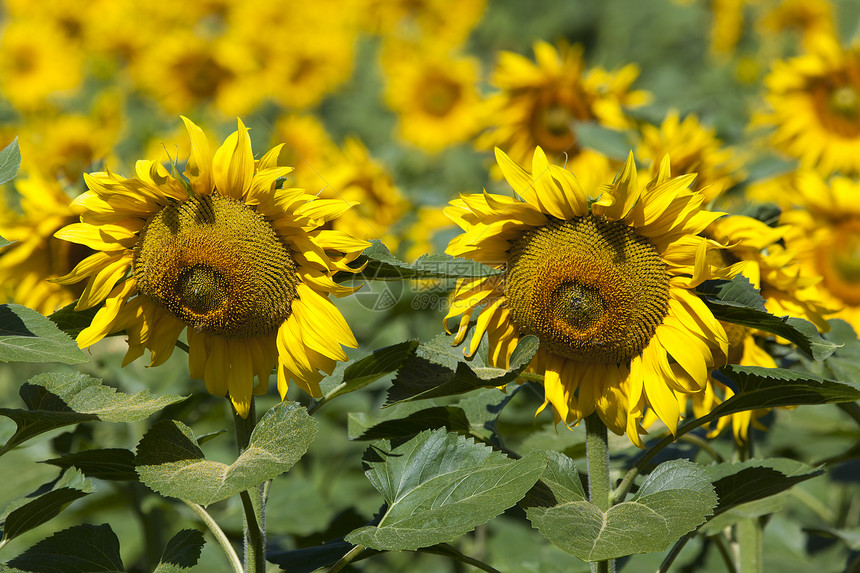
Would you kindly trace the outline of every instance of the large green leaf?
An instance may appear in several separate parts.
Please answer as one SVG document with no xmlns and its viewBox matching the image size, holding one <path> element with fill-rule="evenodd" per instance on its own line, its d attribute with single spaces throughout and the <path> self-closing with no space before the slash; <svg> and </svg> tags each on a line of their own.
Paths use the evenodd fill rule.
<svg viewBox="0 0 860 573">
<path fill-rule="evenodd" d="M 80 332 L 91 324 L 96 314 L 103 306 L 99 305 L 83 310 L 75 310 L 77 300 L 57 310 L 48 316 L 48 319 L 55 324 L 62 331 L 70 336 L 76 337 Z"/>
<path fill-rule="evenodd" d="M 190 528 L 179 532 L 169 541 L 154 572 L 155 573 L 181 573 L 195 566 L 199 559 L 202 547 L 205 542 L 202 532 Z"/>
<path fill-rule="evenodd" d="M 359 279 L 382 280 L 430 279 L 452 279 L 497 276 L 502 274 L 502 270 L 495 269 L 478 262 L 461 258 L 456 258 L 446 254 L 424 254 L 414 263 L 407 263 L 396 258 L 381 241 L 374 239 L 371 244 L 356 261 L 355 266 L 365 265 L 362 271 L 351 278 Z"/>
<path fill-rule="evenodd" d="M 0 185 L 4 184 L 13 179 L 16 175 L 20 166 L 21 160 L 21 156 L 18 143 L 18 139 L 16 136 L 12 142 L 7 145 L 3 150 L 0 150 Z"/>
<path fill-rule="evenodd" d="M 739 275 L 728 281 L 707 281 L 698 287 L 697 291 L 704 296 L 704 301 L 717 319 L 768 332 L 782 337 L 792 342 L 806 355 L 816 360 L 822 360 L 828 357 L 837 349 L 837 345 L 821 337 L 813 324 L 803 319 L 792 317 L 777 317 L 767 312 L 762 298 L 746 277 Z"/>
<path fill-rule="evenodd" d="M 550 464 L 543 480 L 555 494 L 558 504 L 550 507 L 535 506 L 527 508 L 527 516 L 540 533 L 561 549 L 585 561 L 600 561 L 635 554 L 661 551 L 705 521 L 717 504 L 717 498 L 708 476 L 699 465 L 683 460 L 673 460 L 659 465 L 645 480 L 633 499 L 614 505 L 605 513 L 588 501 L 572 470 L 572 465 L 557 456 L 549 458 Z"/>
<path fill-rule="evenodd" d="M 826 380 L 811 374 L 806 374 L 784 369 L 749 366 L 730 365 L 720 369 L 720 372 L 732 380 L 739 390 L 736 394 L 712 410 L 711 414 L 718 417 L 753 409 L 846 402 L 860 400 L 860 383 L 841 381 Z"/>
<path fill-rule="evenodd" d="M 337 396 L 360 389 L 386 375 L 396 371 L 407 358 L 413 354 L 418 342 L 414 340 L 410 340 L 397 344 L 376 350 L 368 355 L 346 364 L 340 363 L 333 373 L 324 382 L 325 400 L 329 400 Z"/>
<path fill-rule="evenodd" d="M 67 364 L 85 363 L 88 359 L 71 338 L 46 317 L 34 310 L 15 304 L 0 305 L 0 362 L 57 362 Z"/>
<path fill-rule="evenodd" d="M 373 418 L 350 415 L 348 431 L 351 439 L 364 440 L 376 440 L 390 438 L 397 438 L 415 435 L 424 430 L 444 428 L 449 431 L 463 433 L 468 432 L 471 426 L 464 411 L 460 408 L 452 406 L 431 406 L 416 411 L 403 417 L 376 422 L 371 425 L 362 428 L 359 424 L 366 423 Z"/>
<path fill-rule="evenodd" d="M 541 455 L 530 455 L 518 460 L 513 460 L 498 452 L 455 434 L 437 430 L 423 432 L 411 440 L 393 449 L 388 441 L 375 444 L 365 456 L 366 474 L 373 485 L 384 497 L 387 507 L 378 524 L 357 529 L 345 537 L 351 543 L 381 550 L 411 550 L 449 541 L 473 529 L 517 503 L 537 481 L 546 466 L 546 459 Z"/>
<path fill-rule="evenodd" d="M 119 448 L 89 450 L 67 454 L 58 458 L 49 459 L 44 462 L 64 468 L 75 467 L 88 477 L 108 480 L 125 481 L 138 479 L 134 463 L 134 453 L 129 450 Z"/>
<path fill-rule="evenodd" d="M 178 421 L 164 420 L 156 423 L 139 443 L 136 458 L 137 472 L 142 482 L 152 489 L 166 496 L 179 498 L 203 505 L 208 505 L 254 487 L 285 472 L 303 456 L 316 433 L 317 423 L 302 406 L 292 402 L 281 402 L 266 412 L 253 431 L 248 446 L 232 465 L 207 460 L 195 440 L 191 429 Z"/>
<path fill-rule="evenodd" d="M 782 508 L 782 499 L 780 495 L 798 483 L 822 475 L 823 471 L 794 460 L 783 458 L 768 458 L 729 463 L 715 464 L 704 468 L 712 480 L 720 502 L 714 512 L 714 517 L 701 529 L 704 534 L 715 534 L 738 521 L 772 513 Z"/>
<path fill-rule="evenodd" d="M 108 524 L 96 525 L 85 524 L 72 527 L 57 533 L 41 541 L 17 557 L 10 561 L 9 565 L 21 570 L 34 573 L 121 573 L 125 571 L 120 555 L 118 539 Z"/>
<path fill-rule="evenodd" d="M 503 386 L 515 380 L 529 364 L 537 351 L 539 342 L 536 336 L 525 336 L 511 354 L 509 371 L 488 365 L 484 352 L 480 352 L 471 360 L 466 360 L 460 347 L 452 347 L 453 336 L 440 335 L 431 341 L 418 346 L 413 356 L 407 358 L 399 370 L 388 395 L 386 405 L 412 400 L 434 398 L 464 393 L 480 388 Z"/>
<path fill-rule="evenodd" d="M 13 502 L 4 511 L 3 527 L 2 536 L 4 540 L 9 540 L 48 521 L 57 515 L 72 502 L 93 492 L 95 487 L 81 473 L 75 470 L 69 470 L 48 491 Z"/>
<path fill-rule="evenodd" d="M 10 418 L 17 424 L 17 430 L 0 451 L 2 453 L 37 435 L 50 430 L 91 420 L 100 420 L 110 422 L 128 422 L 141 420 L 171 404 L 181 401 L 186 397 L 174 395 L 153 396 L 146 390 L 133 394 L 126 394 L 104 385 L 97 379 L 78 373 L 45 373 L 33 377 L 21 387 L 20 394 L 28 409 L 0 408 L 0 415 Z"/>
</svg>

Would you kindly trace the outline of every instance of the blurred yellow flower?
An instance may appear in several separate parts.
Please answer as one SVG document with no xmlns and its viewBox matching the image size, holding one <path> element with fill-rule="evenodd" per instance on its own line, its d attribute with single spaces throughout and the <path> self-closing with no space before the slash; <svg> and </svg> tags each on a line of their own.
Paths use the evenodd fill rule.
<svg viewBox="0 0 860 573">
<path fill-rule="evenodd" d="M 826 174 L 837 171 L 847 173 L 860 173 L 860 45 L 843 49 L 834 37 L 818 36 L 811 52 L 785 61 L 777 61 L 765 81 L 767 92 L 766 98 L 771 110 L 755 115 L 752 125 L 774 127 L 770 142 L 776 149 L 800 160 L 802 167 L 815 168 Z"/>
<path fill-rule="evenodd" d="M 451 55 L 444 47 L 433 43 L 411 44 L 400 42 L 389 42 L 383 47 L 381 61 L 386 83 L 385 92 L 386 103 L 398 116 L 398 134 L 403 140 L 429 152 L 438 152 L 449 146 L 467 141 L 480 130 L 480 102 L 477 86 L 480 64 L 476 58 Z"/>
<path fill-rule="evenodd" d="M 549 163 L 541 148 L 535 150 L 530 174 L 497 149 L 497 161 L 508 183 L 522 200 L 486 193 L 466 195 L 452 202 L 445 212 L 465 231 L 451 241 L 446 253 L 469 258 L 505 270 L 504 281 L 496 277 L 459 280 L 447 318 L 460 317 L 455 344 L 464 341 L 473 315 L 481 309 L 466 353 L 472 356 L 487 333 L 491 362 L 505 368 L 520 337 L 531 334 L 540 338 L 540 348 L 530 368 L 544 375 L 545 403 L 551 405 L 558 419 L 572 425 L 595 411 L 614 433 L 626 433 L 633 443 L 642 446 L 640 421 L 648 407 L 674 432 L 680 416 L 677 394 L 700 392 L 707 384 L 708 372 L 726 354 L 728 342 L 723 328 L 691 289 L 712 276 L 707 258 L 713 244 L 700 233 L 721 214 L 702 210 L 703 194 L 689 190 L 694 174 L 671 178 L 667 157 L 655 177 L 641 186 L 632 155 L 611 184 L 607 181 L 595 188 L 584 188 L 570 171 Z"/>
<path fill-rule="evenodd" d="M 0 249 L 0 287 L 6 300 L 21 304 L 47 315 L 72 302 L 82 293 L 84 287 L 63 285 L 47 281 L 65 274 L 92 252 L 89 248 L 57 239 L 53 235 L 60 228 L 76 221 L 80 211 L 73 208 L 70 204 L 72 200 L 55 178 L 34 174 L 15 179 L 15 188 L 19 196 L 20 212 L 11 205 L 8 197 L 0 212 L 0 236 L 15 243 Z"/>
<path fill-rule="evenodd" d="M 75 89 L 81 84 L 83 60 L 80 50 L 75 46 L 65 41 L 60 31 L 48 23 L 30 20 L 16 20 L 5 23 L 0 41 L 0 92 L 17 108 L 24 111 L 34 111 L 45 106 L 51 97 Z"/>
<path fill-rule="evenodd" d="M 659 127 L 645 124 L 641 128 L 641 140 L 634 149 L 634 154 L 654 171 L 663 155 L 668 154 L 672 159 L 672 168 L 677 174 L 698 173 L 693 188 L 704 193 L 708 202 L 712 201 L 725 190 L 738 183 L 743 177 L 740 169 L 742 164 L 733 149 L 724 147 L 713 129 L 704 127 L 695 115 L 687 115 L 682 122 L 677 111 L 671 111 Z"/>
<path fill-rule="evenodd" d="M 435 41 L 451 47 L 459 47 L 482 18 L 486 4 L 486 0 L 461 0 L 454 5 L 448 0 L 369 0 L 361 3 L 360 12 L 365 27 L 374 34 L 406 40 Z"/>
<path fill-rule="evenodd" d="M 582 47 L 562 45 L 557 49 L 544 41 L 534 44 L 535 63 L 521 55 L 510 52 L 501 52 L 491 84 L 501 91 L 488 101 L 487 124 L 493 126 L 478 138 L 476 146 L 487 150 L 497 145 L 519 163 L 528 161 L 534 148 L 539 146 L 554 159 L 563 154 L 576 155 L 580 150 L 573 127 L 578 122 L 595 122 L 609 128 L 625 128 L 633 126 L 625 110 L 639 106 L 649 101 L 647 92 L 629 89 L 639 74 L 635 64 L 629 64 L 616 71 L 610 72 L 599 68 L 587 69 Z"/>
<path fill-rule="evenodd" d="M 151 366 L 162 364 L 171 354 L 181 331 L 187 331 L 191 377 L 204 380 L 210 393 L 229 396 L 241 417 L 247 417 L 253 393 L 265 393 L 272 368 L 277 367 L 278 391 L 284 399 L 290 378 L 312 396 L 319 397 L 322 372 L 331 373 L 336 361 L 347 359 L 341 345 L 356 347 L 356 341 L 340 313 L 329 300 L 329 294 L 342 295 L 353 291 L 331 281 L 334 271 L 352 271 L 347 265 L 369 244 L 339 231 L 322 228 L 353 206 L 347 201 L 318 199 L 301 189 L 278 188 L 276 182 L 292 170 L 279 162 L 280 145 L 255 161 L 246 127 L 239 120 L 238 129 L 213 153 L 206 135 L 195 124 L 185 119 L 192 146 L 183 179 L 176 178 L 158 161 L 137 161 L 134 178 L 124 178 L 108 172 L 85 175 L 89 190 L 73 202 L 83 210 L 80 223 L 70 224 L 56 233 L 57 238 L 88 246 L 96 251 L 57 282 L 64 284 L 89 281 L 76 307 L 81 310 L 105 303 L 76 341 L 87 348 L 112 332 L 127 331 L 129 346 L 124 365 L 151 350 Z"/>
</svg>

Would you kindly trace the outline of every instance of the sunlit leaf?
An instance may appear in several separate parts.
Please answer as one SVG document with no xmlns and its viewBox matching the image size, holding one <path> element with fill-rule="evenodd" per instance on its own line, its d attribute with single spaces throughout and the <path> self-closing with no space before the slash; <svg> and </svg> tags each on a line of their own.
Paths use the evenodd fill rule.
<svg viewBox="0 0 860 573">
<path fill-rule="evenodd" d="M 136 457 L 137 473 L 144 484 L 165 496 L 180 498 L 203 505 L 208 505 L 254 487 L 285 472 L 303 456 L 316 433 L 317 423 L 302 406 L 292 402 L 281 402 L 267 411 L 253 430 L 248 447 L 232 465 L 206 460 L 190 429 L 179 421 L 165 420 L 156 423 L 139 443 Z"/>
<path fill-rule="evenodd" d="M 120 556 L 119 540 L 108 524 L 94 525 L 85 524 L 72 527 L 54 534 L 38 543 L 10 561 L 9 565 L 25 571 L 37 573 L 59 572 L 68 573 L 120 573 L 126 571 Z"/>
<path fill-rule="evenodd" d="M 325 398 L 328 400 L 340 395 L 360 389 L 386 375 L 396 371 L 407 358 L 412 355 L 418 345 L 417 341 L 411 340 L 376 350 L 370 354 L 359 359 L 346 364 L 340 363 L 331 376 L 325 380 Z"/>
<path fill-rule="evenodd" d="M 717 498 L 708 476 L 699 465 L 683 460 L 674 460 L 661 464 L 647 477 L 634 497 L 613 506 L 605 513 L 593 504 L 585 500 L 583 491 L 556 460 L 556 468 L 547 481 L 559 499 L 559 504 L 551 507 L 528 507 L 527 515 L 532 524 L 549 540 L 559 548 L 585 561 L 600 561 L 634 554 L 661 551 L 705 521 L 717 504 Z"/>
<path fill-rule="evenodd" d="M 36 311 L 17 304 L 0 304 L 0 362 L 57 362 L 65 364 L 75 364 L 88 361 L 87 357 L 78 347 L 74 340 L 61 330 L 51 321 Z"/>
<path fill-rule="evenodd" d="M 536 482 L 546 466 L 546 459 L 538 454 L 515 460 L 466 438 L 440 430 L 423 432 L 411 440 L 394 448 L 387 442 L 377 443 L 365 456 L 366 476 L 383 496 L 388 506 L 378 525 L 361 528 L 346 536 L 346 541 L 376 549 L 401 550 L 415 549 L 449 541 L 471 530 L 517 503 Z"/>
<path fill-rule="evenodd" d="M 111 387 L 103 385 L 99 380 L 79 373 L 48 373 L 35 376 L 23 384 L 19 392 L 28 409 L 0 408 L 0 415 L 8 417 L 16 423 L 17 430 L 0 451 L 4 452 L 35 436 L 50 430 L 87 421 L 96 420 L 111 422 L 128 422 L 142 420 L 169 405 L 184 400 L 183 396 L 171 395 L 152 396 L 147 389 L 134 394 L 122 393 Z"/>
<path fill-rule="evenodd" d="M 381 241 L 374 239 L 370 247 L 364 250 L 353 266 L 365 265 L 363 270 L 354 276 L 355 279 L 386 280 L 427 279 L 452 279 L 496 276 L 504 272 L 472 260 L 453 257 L 443 253 L 422 255 L 415 263 L 408 263 L 397 259 Z"/>
</svg>

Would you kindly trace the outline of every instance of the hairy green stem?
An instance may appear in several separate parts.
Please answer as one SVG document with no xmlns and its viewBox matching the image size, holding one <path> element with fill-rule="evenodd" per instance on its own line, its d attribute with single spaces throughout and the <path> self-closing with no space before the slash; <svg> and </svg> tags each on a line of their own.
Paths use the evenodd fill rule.
<svg viewBox="0 0 860 573">
<path fill-rule="evenodd" d="M 736 526 L 736 532 L 738 543 L 738 556 L 739 570 L 745 573 L 763 573 L 763 534 L 761 522 L 758 518 L 748 518 L 738 522 Z"/>
<path fill-rule="evenodd" d="M 500 571 L 485 563 L 477 559 L 464 554 L 454 547 L 446 543 L 424 548 L 419 548 L 418 551 L 448 557 L 460 562 L 470 565 L 480 570 L 490 573 L 500 573 Z M 444 548 L 444 550 L 436 549 L 437 547 Z"/>
<path fill-rule="evenodd" d="M 585 418 L 586 434 L 586 449 L 589 495 L 590 502 L 603 512 L 607 512 L 611 506 L 610 493 L 609 455 L 608 450 L 608 434 L 606 425 L 596 412 Z M 607 560 L 590 564 L 592 573 L 608 573 L 615 571 L 614 560 Z"/>
<path fill-rule="evenodd" d="M 242 563 L 226 535 L 217 523 L 205 509 L 199 505 L 183 499 L 182 501 L 192 509 L 203 521 L 206 526 L 207 526 L 226 555 L 234 573 L 243 573 Z"/>
<path fill-rule="evenodd" d="M 264 495 L 265 483 L 256 488 L 240 493 L 244 512 L 243 529 L 245 568 L 247 573 L 264 573 L 266 568 L 265 561 L 265 534 L 264 523 L 265 502 Z M 247 449 L 256 421 L 255 404 L 252 396 L 247 417 L 243 418 L 233 409 L 233 413 L 239 456 Z"/>
<path fill-rule="evenodd" d="M 356 545 L 339 560 L 329 569 L 329 573 L 336 573 L 340 571 L 356 558 L 365 548 L 363 545 Z"/>
</svg>

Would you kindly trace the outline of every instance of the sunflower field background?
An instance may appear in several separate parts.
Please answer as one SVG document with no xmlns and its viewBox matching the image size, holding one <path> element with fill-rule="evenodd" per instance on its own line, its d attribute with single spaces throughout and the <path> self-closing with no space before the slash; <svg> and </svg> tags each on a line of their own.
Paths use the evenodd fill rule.
<svg viewBox="0 0 860 573">
<path fill-rule="evenodd" d="M 51 572 L 301 571 L 434 572 L 710 571 L 860 572 L 860 89 L 860 3 L 855 0 L 487 0 L 197 1 L 149 4 L 127 0 L 3 0 L 0 21 L 0 293 L 0 571 Z"/>
</svg>

